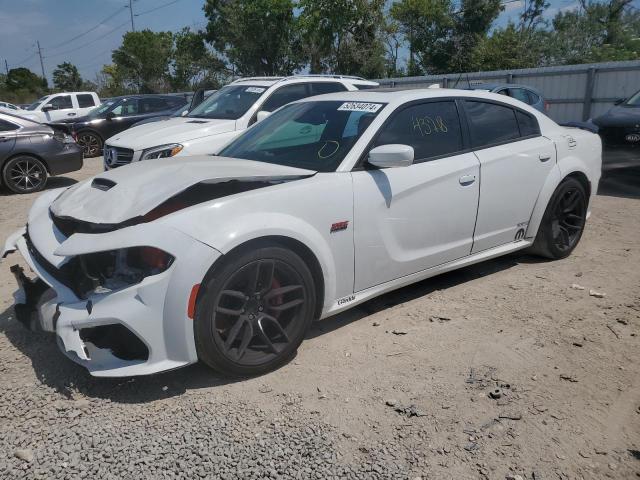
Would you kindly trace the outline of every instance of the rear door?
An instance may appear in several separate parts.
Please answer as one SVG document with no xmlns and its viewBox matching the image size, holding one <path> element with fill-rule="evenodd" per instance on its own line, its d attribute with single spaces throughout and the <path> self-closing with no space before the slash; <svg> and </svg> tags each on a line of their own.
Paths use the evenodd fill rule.
<svg viewBox="0 0 640 480">
<path fill-rule="evenodd" d="M 459 105 L 452 99 L 433 101 L 421 101 L 400 107 L 384 124 L 369 149 L 386 144 L 405 144 L 414 147 L 415 157 L 413 165 L 406 167 L 379 169 L 372 168 L 365 163 L 353 172 L 354 198 L 355 290 L 359 291 L 469 255 L 471 250 L 479 197 L 479 161 L 473 153 L 469 152 L 466 134 L 459 116 Z"/>
<path fill-rule="evenodd" d="M 77 94 L 76 96 L 77 106 L 78 104 L 77 115 L 79 117 L 84 116 L 97 105 L 93 94 Z"/>
<path fill-rule="evenodd" d="M 523 239 L 536 201 L 546 179 L 556 165 L 556 151 L 552 141 L 541 135 L 537 119 L 531 114 L 503 103 L 473 99 L 463 101 L 464 108 L 469 127 L 471 143 L 475 154 L 480 162 L 480 199 L 473 246 L 474 253 L 511 242 Z"/>
</svg>

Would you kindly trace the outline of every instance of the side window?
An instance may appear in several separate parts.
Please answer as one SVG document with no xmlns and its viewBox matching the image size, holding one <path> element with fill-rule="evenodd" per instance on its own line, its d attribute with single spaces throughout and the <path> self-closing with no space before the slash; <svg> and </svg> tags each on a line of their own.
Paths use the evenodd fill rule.
<svg viewBox="0 0 640 480">
<path fill-rule="evenodd" d="M 540 102 L 540 96 L 535 93 L 531 91 L 527 91 L 529 98 L 529 102 L 527 102 L 531 105 L 533 105 L 539 102 Z"/>
<path fill-rule="evenodd" d="M 336 82 L 316 82 L 310 84 L 311 90 L 310 96 L 326 94 L 330 93 L 347 91 L 347 88 L 343 84 Z"/>
<path fill-rule="evenodd" d="M 520 130 L 521 136 L 525 137 L 527 136 L 540 135 L 540 130 L 539 125 L 535 117 L 526 113 L 516 110 L 516 115 Z"/>
<path fill-rule="evenodd" d="M 59 95 L 48 101 L 47 103 L 52 105 L 54 110 L 69 109 L 73 108 L 72 104 L 71 95 Z"/>
<path fill-rule="evenodd" d="M 80 108 L 84 108 L 91 107 L 95 106 L 95 104 L 93 96 L 89 94 L 78 94 L 77 97 L 78 103 Z"/>
<path fill-rule="evenodd" d="M 164 99 L 158 98 L 144 98 L 139 101 L 139 111 L 141 114 L 150 113 L 166 110 L 168 108 L 167 103 Z"/>
<path fill-rule="evenodd" d="M 262 110 L 272 112 L 284 105 L 309 96 L 308 89 L 308 84 L 304 83 L 299 83 L 282 87 L 278 89 L 266 100 L 261 109 Z"/>
<path fill-rule="evenodd" d="M 0 119 L 0 132 L 11 131 L 19 129 L 19 126 L 10 122 Z"/>
<path fill-rule="evenodd" d="M 495 93 L 499 93 L 497 94 L 508 96 L 508 91 L 507 89 L 503 89 L 498 91 Z"/>
<path fill-rule="evenodd" d="M 375 142 L 375 146 L 389 144 L 405 144 L 413 147 L 415 154 L 415 163 L 432 158 L 455 153 L 463 148 L 461 127 L 455 101 L 443 101 L 441 102 L 432 102 L 410 106 L 397 113 L 383 128 Z"/>
<path fill-rule="evenodd" d="M 511 107 L 486 102 L 478 101 L 465 100 L 465 110 L 469 123 L 472 145 L 476 148 L 499 143 L 519 138 L 520 134 L 514 111 Z"/>
<path fill-rule="evenodd" d="M 127 116 L 136 115 L 138 112 L 138 99 L 132 99 L 130 100 L 125 100 L 119 105 L 112 110 L 112 113 L 116 116 Z"/>
<path fill-rule="evenodd" d="M 527 104 L 530 104 L 530 99 L 527 91 L 523 89 L 519 88 L 511 88 L 513 89 L 509 89 L 509 95 L 513 98 L 521 101 Z"/>
</svg>

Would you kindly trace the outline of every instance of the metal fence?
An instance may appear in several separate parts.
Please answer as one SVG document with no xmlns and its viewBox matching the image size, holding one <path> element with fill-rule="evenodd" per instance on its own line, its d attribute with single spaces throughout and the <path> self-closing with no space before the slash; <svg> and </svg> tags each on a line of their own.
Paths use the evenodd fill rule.
<svg viewBox="0 0 640 480">
<path fill-rule="evenodd" d="M 511 83 L 527 85 L 537 89 L 549 103 L 548 115 L 558 122 L 578 121 L 593 118 L 606 112 L 618 99 L 627 97 L 640 89 L 640 61 L 626 61 L 549 67 L 455 74 L 379 79 L 380 85 L 397 88 L 424 88 L 429 85 L 437 83 L 446 88 L 464 88 L 470 83 Z"/>
</svg>

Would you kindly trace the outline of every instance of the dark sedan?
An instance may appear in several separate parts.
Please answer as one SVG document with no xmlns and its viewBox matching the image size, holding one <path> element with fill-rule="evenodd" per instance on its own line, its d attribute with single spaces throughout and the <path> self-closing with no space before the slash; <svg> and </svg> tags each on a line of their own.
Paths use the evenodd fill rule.
<svg viewBox="0 0 640 480">
<path fill-rule="evenodd" d="M 10 114 L 0 113 L 0 175 L 2 185 L 15 193 L 31 193 L 44 189 L 49 175 L 63 174 L 81 169 L 83 165 L 83 158 L 82 149 L 66 131 L 63 126 L 51 126 L 39 123 Z"/>
<path fill-rule="evenodd" d="M 607 168 L 624 167 L 640 161 L 640 90 L 627 99 L 618 101 L 608 112 L 594 119 L 593 123 L 598 126 L 598 131 L 603 143 L 603 160 Z"/>
<path fill-rule="evenodd" d="M 173 95 L 134 95 L 110 99 L 90 112 L 87 116 L 77 119 L 72 124 L 72 129 L 79 145 L 82 145 L 86 158 L 101 155 L 104 141 L 112 136 L 125 130 L 137 122 L 157 116 L 170 115 L 179 108 L 186 105 L 187 100 L 181 96 Z"/>
</svg>

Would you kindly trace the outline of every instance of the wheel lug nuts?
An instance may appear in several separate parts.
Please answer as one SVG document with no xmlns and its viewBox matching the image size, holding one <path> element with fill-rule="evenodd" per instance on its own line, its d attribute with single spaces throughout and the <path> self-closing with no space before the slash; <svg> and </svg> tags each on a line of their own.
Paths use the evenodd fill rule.
<svg viewBox="0 0 640 480">
<path fill-rule="evenodd" d="M 249 319 L 254 319 L 254 315 L 252 313 L 250 316 L 249 314 Z"/>
<path fill-rule="evenodd" d="M 263 307 L 261 305 L 258 309 L 259 311 L 263 311 Z"/>
</svg>

